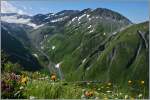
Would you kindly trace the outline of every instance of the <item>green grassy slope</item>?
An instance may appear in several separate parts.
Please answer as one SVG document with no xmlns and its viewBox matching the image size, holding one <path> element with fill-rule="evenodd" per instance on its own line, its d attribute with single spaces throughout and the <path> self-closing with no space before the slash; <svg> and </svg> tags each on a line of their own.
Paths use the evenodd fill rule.
<svg viewBox="0 0 150 100">
<path fill-rule="evenodd" d="M 103 41 L 109 37 L 109 35 L 104 35 L 105 30 L 97 32 L 93 32 L 92 34 L 88 34 L 84 29 L 80 28 L 76 31 L 72 32 L 72 34 L 68 34 L 71 32 L 66 29 L 66 32 L 62 34 L 56 34 L 52 36 L 46 41 L 44 50 L 48 52 L 52 60 L 56 63 L 62 62 L 61 67 L 62 70 L 64 74 L 64 78 L 69 81 L 80 80 L 98 80 L 109 81 L 118 82 L 123 84 L 124 83 L 128 81 L 126 80 L 145 80 L 146 84 L 148 84 L 148 48 L 146 48 L 141 37 L 139 35 L 137 31 L 139 30 L 143 32 L 145 35 L 146 41 L 148 44 L 148 22 L 144 22 L 146 23 L 137 24 L 133 25 L 130 27 L 114 35 L 105 42 L 107 43 L 103 43 Z M 52 46 L 55 46 L 55 49 L 52 49 Z"/>
</svg>

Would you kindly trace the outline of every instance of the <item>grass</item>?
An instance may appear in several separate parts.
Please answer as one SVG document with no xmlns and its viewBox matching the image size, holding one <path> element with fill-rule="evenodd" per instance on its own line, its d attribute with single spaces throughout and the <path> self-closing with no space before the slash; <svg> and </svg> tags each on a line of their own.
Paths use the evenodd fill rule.
<svg viewBox="0 0 150 100">
<path fill-rule="evenodd" d="M 113 83 L 107 82 L 98 83 L 86 82 L 69 82 L 61 81 L 53 82 L 49 80 L 32 80 L 27 84 L 26 88 L 27 98 L 29 98 L 33 97 L 37 99 L 80 99 L 87 98 L 92 99 L 96 98 L 103 99 L 131 99 L 133 98 L 138 99 L 147 98 L 147 97 L 144 93 L 144 83 L 143 86 L 139 85 L 138 87 L 138 83 L 135 81 L 132 82 L 135 84 L 130 84 L 125 90 L 125 88 Z M 89 91 L 93 93 L 94 94 L 90 97 L 86 97 L 84 90 L 85 91 Z M 140 89 L 139 93 L 137 90 L 139 90 Z"/>
<path fill-rule="evenodd" d="M 33 96 L 40 99 L 61 99 L 59 98 L 63 99 L 61 98 L 65 99 L 69 98 L 76 99 L 80 97 L 81 95 L 82 89 L 78 87 L 77 87 L 74 85 L 69 85 L 71 84 L 67 85 L 60 83 L 62 82 L 57 82 L 45 81 L 33 80 L 35 81 L 30 81 L 32 82 L 28 83 L 27 88 L 28 97 Z"/>
</svg>

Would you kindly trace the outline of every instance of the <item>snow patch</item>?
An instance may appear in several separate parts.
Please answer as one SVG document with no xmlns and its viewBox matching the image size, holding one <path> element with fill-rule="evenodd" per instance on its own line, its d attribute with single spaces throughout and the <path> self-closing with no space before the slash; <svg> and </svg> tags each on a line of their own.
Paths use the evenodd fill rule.
<svg viewBox="0 0 150 100">
<path fill-rule="evenodd" d="M 50 14 L 49 16 L 44 19 L 49 19 L 50 18 Z"/>
<path fill-rule="evenodd" d="M 105 31 L 103 34 L 106 35 Z"/>
<path fill-rule="evenodd" d="M 91 68 L 89 67 L 85 70 L 89 70 Z"/>
<path fill-rule="evenodd" d="M 85 16 L 87 15 L 85 14 L 81 15 L 78 19 L 78 21 Z"/>
<path fill-rule="evenodd" d="M 91 31 L 88 32 L 90 33 L 94 32 L 94 30 L 93 28 Z"/>
<path fill-rule="evenodd" d="M 61 63 L 59 63 L 55 65 L 55 68 L 59 68 Z"/>
<path fill-rule="evenodd" d="M 90 22 L 91 20 L 91 18 L 87 18 L 89 19 Z"/>
<path fill-rule="evenodd" d="M 37 25 L 33 23 L 29 23 L 33 25 L 32 27 L 35 29 L 39 28 L 40 27 L 44 26 L 44 24 L 38 25 Z M 29 24 L 28 23 L 28 25 L 29 25 Z"/>
<path fill-rule="evenodd" d="M 41 49 L 44 49 L 43 45 L 42 47 L 41 45 Z"/>
<path fill-rule="evenodd" d="M 83 59 L 82 63 L 85 63 L 86 59 L 87 58 Z"/>
<path fill-rule="evenodd" d="M 87 15 L 87 17 L 88 19 L 90 15 Z"/>
<path fill-rule="evenodd" d="M 55 46 L 52 46 L 52 50 L 56 49 L 55 48 Z"/>
<path fill-rule="evenodd" d="M 34 56 L 38 58 L 38 55 L 37 54 L 33 54 Z"/>
<path fill-rule="evenodd" d="M 78 18 L 76 17 L 75 17 L 71 20 L 73 21 Z"/>
<path fill-rule="evenodd" d="M 45 36 L 44 34 L 44 39 L 48 37 L 47 33 Z"/>
<path fill-rule="evenodd" d="M 112 34 L 114 35 L 118 32 L 114 32 Z"/>
<path fill-rule="evenodd" d="M 88 29 L 91 28 L 92 25 L 91 24 L 88 28 Z"/>
<path fill-rule="evenodd" d="M 54 23 L 55 22 L 62 21 L 67 18 L 69 17 L 67 16 L 53 20 L 50 21 Z"/>
</svg>

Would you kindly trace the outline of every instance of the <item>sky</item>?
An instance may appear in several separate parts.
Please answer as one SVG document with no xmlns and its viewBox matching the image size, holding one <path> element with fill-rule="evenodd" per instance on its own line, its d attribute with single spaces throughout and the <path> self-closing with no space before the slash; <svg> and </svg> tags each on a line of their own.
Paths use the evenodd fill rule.
<svg viewBox="0 0 150 100">
<path fill-rule="evenodd" d="M 5 10 L 10 11 L 6 9 L 8 9 L 12 10 L 11 7 L 7 7 L 8 4 L 10 4 L 15 7 L 14 9 L 19 12 L 21 13 L 25 12 L 24 13 L 32 15 L 39 14 L 39 13 L 43 14 L 50 13 L 55 13 L 64 10 L 82 10 L 88 8 L 96 9 L 97 8 L 105 8 L 110 9 L 114 11 L 118 12 L 128 18 L 133 22 L 135 23 L 139 23 L 145 21 L 149 19 L 149 0 L 8 0 L 3 1 L 6 2 L 6 7 L 3 6 L 3 2 L 2 5 L 2 8 L 5 8 L 2 10 Z"/>
</svg>

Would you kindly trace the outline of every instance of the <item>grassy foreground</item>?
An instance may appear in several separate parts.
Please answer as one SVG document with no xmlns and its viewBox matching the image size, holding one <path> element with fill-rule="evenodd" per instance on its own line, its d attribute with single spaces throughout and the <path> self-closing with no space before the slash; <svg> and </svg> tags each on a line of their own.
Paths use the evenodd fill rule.
<svg viewBox="0 0 150 100">
<path fill-rule="evenodd" d="M 47 80 L 41 81 L 37 80 L 33 80 L 27 84 L 26 90 L 27 94 L 27 98 L 31 98 L 50 99 L 84 99 L 82 98 L 91 99 L 140 99 L 145 98 L 144 91 L 144 89 L 142 89 L 142 86 L 138 88 L 141 89 L 140 93 L 137 88 L 132 87 L 131 85 L 126 89 L 121 89 L 121 87 L 114 85 L 111 83 L 99 83 L 81 82 L 82 83 L 75 82 L 77 83 L 69 82 L 70 83 L 64 82 L 54 82 Z M 130 84 L 130 80 L 129 83 Z"/>
<path fill-rule="evenodd" d="M 25 74 L 17 75 L 14 73 L 6 73 L 2 75 L 2 98 L 12 98 L 10 99 L 17 98 L 37 99 L 84 99 L 141 99 L 148 98 L 148 92 L 146 88 L 145 87 L 145 82 L 141 80 L 138 81 L 132 80 L 127 81 L 126 86 L 122 87 L 116 84 L 117 83 L 108 82 L 88 81 L 80 81 L 70 82 L 62 81 L 58 79 L 54 80 L 51 79 L 53 78 L 47 75 L 36 72 L 34 73 L 29 73 Z"/>
</svg>

